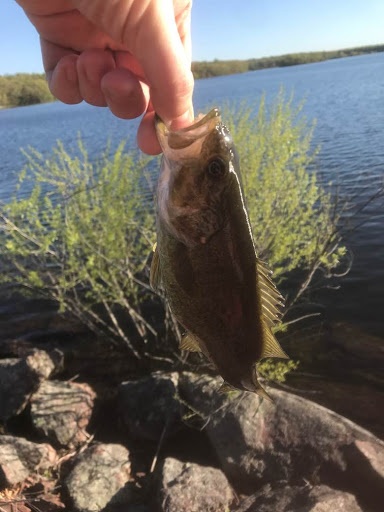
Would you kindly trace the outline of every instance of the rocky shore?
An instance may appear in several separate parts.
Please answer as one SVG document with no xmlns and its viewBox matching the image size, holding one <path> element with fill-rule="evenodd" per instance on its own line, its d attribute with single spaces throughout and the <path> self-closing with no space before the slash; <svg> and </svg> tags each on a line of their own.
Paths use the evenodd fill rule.
<svg viewBox="0 0 384 512">
<path fill-rule="evenodd" d="M 285 340 L 285 347 L 292 356 L 303 362 L 284 385 L 269 388 L 274 404 L 249 393 L 219 394 L 220 378 L 183 371 L 149 371 L 134 364 L 123 349 L 97 339 L 75 323 L 47 308 L 44 314 L 19 303 L 13 305 L 12 316 L 8 305 L 0 305 L 0 511 L 12 511 L 135 512 L 311 512 L 381 512 L 384 501 L 384 385 L 382 374 L 384 363 L 384 341 L 364 335 L 350 326 L 337 325 L 313 338 Z"/>
</svg>

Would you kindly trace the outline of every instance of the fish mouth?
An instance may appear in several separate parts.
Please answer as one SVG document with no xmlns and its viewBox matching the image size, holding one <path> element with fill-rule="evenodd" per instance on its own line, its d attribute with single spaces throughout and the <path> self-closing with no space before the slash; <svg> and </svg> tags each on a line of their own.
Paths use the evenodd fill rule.
<svg viewBox="0 0 384 512">
<path fill-rule="evenodd" d="M 184 128 L 176 130 L 170 130 L 157 114 L 155 121 L 156 128 L 156 132 L 161 146 L 165 155 L 169 151 L 185 149 L 196 144 L 200 146 L 202 139 L 204 139 L 208 133 L 221 124 L 221 115 L 218 108 L 214 108 L 208 114 L 198 116 L 192 124 Z"/>
</svg>

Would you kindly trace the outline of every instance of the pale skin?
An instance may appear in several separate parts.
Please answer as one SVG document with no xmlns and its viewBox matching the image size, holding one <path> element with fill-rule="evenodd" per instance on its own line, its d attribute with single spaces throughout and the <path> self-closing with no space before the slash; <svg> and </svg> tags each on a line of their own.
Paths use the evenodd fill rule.
<svg viewBox="0 0 384 512">
<path fill-rule="evenodd" d="M 193 122 L 193 108 L 192 103 L 193 79 L 190 69 L 191 60 L 190 21 L 191 0 L 17 0 L 40 35 L 43 63 L 50 89 L 54 96 L 65 103 L 74 104 L 84 101 L 96 106 L 107 106 L 116 116 L 126 119 L 132 119 L 144 114 L 137 133 L 138 146 L 146 153 L 156 154 L 161 152 L 154 128 L 154 112 L 158 113 L 163 120 L 174 128 L 181 128 Z"/>
</svg>

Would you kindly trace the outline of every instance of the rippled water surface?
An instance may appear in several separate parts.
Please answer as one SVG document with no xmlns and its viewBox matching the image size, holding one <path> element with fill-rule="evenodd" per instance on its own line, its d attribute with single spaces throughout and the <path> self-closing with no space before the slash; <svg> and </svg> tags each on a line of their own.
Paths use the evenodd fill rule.
<svg viewBox="0 0 384 512">
<path fill-rule="evenodd" d="M 308 119 L 317 119 L 314 143 L 322 145 L 317 164 L 325 183 L 332 181 L 339 184 L 341 197 L 353 197 L 354 204 L 362 204 L 378 190 L 383 183 L 384 167 L 384 53 L 382 53 L 285 68 L 270 69 L 243 74 L 197 81 L 194 102 L 198 110 L 213 105 L 220 105 L 229 100 L 256 100 L 266 91 L 268 98 L 274 98 L 282 85 L 288 91 L 293 91 L 296 101 L 305 100 L 304 111 Z M 116 119 L 106 109 L 94 108 L 87 105 L 70 106 L 55 103 L 0 111 L 0 200 L 7 200 L 15 186 L 17 174 L 23 166 L 24 158 L 20 148 L 34 147 L 43 153 L 49 152 L 59 138 L 68 148 L 75 147 L 77 135 L 81 134 L 91 154 L 97 155 L 108 139 L 117 142 L 127 138 L 130 145 L 134 146 L 137 123 Z M 370 205 L 355 221 L 365 223 L 345 241 L 354 255 L 353 269 L 343 281 L 341 290 L 329 294 L 328 310 L 334 317 L 356 322 L 380 335 L 384 335 L 384 202 L 379 200 Z"/>
</svg>

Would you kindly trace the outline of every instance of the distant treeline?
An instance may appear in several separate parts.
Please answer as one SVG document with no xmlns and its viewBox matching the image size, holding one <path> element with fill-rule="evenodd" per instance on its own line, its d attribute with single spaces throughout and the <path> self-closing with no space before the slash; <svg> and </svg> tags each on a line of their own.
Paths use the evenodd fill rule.
<svg viewBox="0 0 384 512">
<path fill-rule="evenodd" d="M 346 57 L 369 53 L 384 52 L 384 44 L 330 51 L 312 52 L 308 52 L 289 54 L 278 56 L 244 60 L 219 60 L 200 62 L 193 62 L 192 69 L 195 79 L 204 78 L 229 74 L 239 73 L 261 69 L 276 67 L 281 67 L 322 61 L 326 60 Z"/>
<path fill-rule="evenodd" d="M 44 74 L 34 74 L 20 73 L 13 75 L 8 75 L 0 76 L 0 107 L 7 107 L 22 106 L 48 102 L 54 99 L 50 92 Z"/>
<path fill-rule="evenodd" d="M 352 56 L 369 53 L 384 52 L 384 44 L 330 51 L 297 53 L 278 56 L 244 60 L 218 60 L 192 63 L 192 70 L 196 79 L 239 73 L 261 69 L 275 67 L 282 67 L 321 61 L 332 59 Z M 53 101 L 54 99 L 50 92 L 43 74 L 34 74 L 21 73 L 13 75 L 0 75 L 0 107 L 10 107 L 28 105 Z"/>
</svg>

